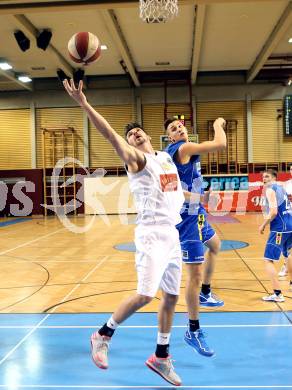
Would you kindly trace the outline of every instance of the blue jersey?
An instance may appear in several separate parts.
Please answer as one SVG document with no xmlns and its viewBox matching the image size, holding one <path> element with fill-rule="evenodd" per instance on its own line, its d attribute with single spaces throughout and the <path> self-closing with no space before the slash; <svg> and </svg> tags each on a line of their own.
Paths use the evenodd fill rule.
<svg viewBox="0 0 292 390">
<path fill-rule="evenodd" d="M 288 195 L 283 187 L 277 184 L 273 184 L 269 187 L 275 192 L 277 201 L 277 215 L 274 219 L 270 224 L 270 232 L 292 232 L 292 207 L 289 201 Z M 268 201 L 267 204 L 268 206 Z"/>
<path fill-rule="evenodd" d="M 193 209 L 188 211 L 188 212 L 192 214 L 198 214 L 198 211 L 200 199 L 200 195 L 202 191 L 203 181 L 201 171 L 200 156 L 198 155 L 191 156 L 189 162 L 185 164 L 179 164 L 176 158 L 176 155 L 181 145 L 187 142 L 184 141 L 178 141 L 178 142 L 168 145 L 165 150 L 172 158 L 177 168 L 183 189 L 183 190 L 198 194 L 198 198 L 189 206 L 189 202 L 184 204 L 184 210 Z"/>
<path fill-rule="evenodd" d="M 200 202 L 199 209 L 199 214 L 201 214 L 205 216 L 205 219 L 207 217 L 207 213 L 205 208 Z"/>
<path fill-rule="evenodd" d="M 185 144 L 185 141 L 180 141 L 168 146 L 165 151 L 170 154 L 177 168 L 183 189 L 195 195 L 191 202 L 192 203 L 185 202 L 184 207 L 181 213 L 182 222 L 176 226 L 179 232 L 182 254 L 182 258 L 185 263 L 195 263 L 199 264 L 204 262 L 204 249 L 203 242 L 208 241 L 215 233 L 211 227 L 207 223 L 204 209 L 200 202 L 201 195 L 203 192 L 203 179 L 201 175 L 200 157 L 199 155 L 191 156 L 189 162 L 185 164 L 180 164 L 177 160 L 177 153 L 181 145 Z"/>
</svg>

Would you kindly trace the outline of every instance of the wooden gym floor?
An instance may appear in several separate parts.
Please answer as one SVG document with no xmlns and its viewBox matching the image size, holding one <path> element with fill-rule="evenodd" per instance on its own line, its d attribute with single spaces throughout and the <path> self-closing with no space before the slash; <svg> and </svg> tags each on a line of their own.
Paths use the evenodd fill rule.
<svg viewBox="0 0 292 390">
<path fill-rule="evenodd" d="M 134 253 L 114 249 L 115 244 L 132 242 L 134 229 L 133 216 L 129 217 L 130 224 L 122 224 L 118 216 L 107 216 L 106 222 L 100 217 L 72 217 L 70 221 L 80 228 L 88 224 L 95 218 L 90 229 L 85 233 L 77 234 L 64 227 L 57 217 L 14 220 L 0 218 L 0 313 L 97 313 L 112 312 L 121 300 L 134 292 L 136 287 L 136 276 L 134 264 Z M 222 240 L 234 240 L 249 243 L 245 248 L 222 251 L 219 256 L 213 282 L 213 289 L 225 302 L 225 306 L 212 311 L 234 312 L 257 311 L 292 311 L 292 292 L 288 292 L 288 279 L 283 277 L 281 283 L 286 302 L 279 304 L 261 301 L 262 296 L 272 289 L 265 274 L 262 256 L 268 231 L 263 236 L 258 233 L 258 227 L 263 217 L 259 214 L 238 215 L 231 214 L 236 223 L 221 223 L 219 217 L 217 223 L 212 224 Z M 176 311 L 185 313 L 186 309 L 184 298 L 184 277 L 183 275 L 181 294 Z M 141 311 L 152 312 L 157 310 L 159 303 L 159 293 L 157 298 Z"/>
</svg>

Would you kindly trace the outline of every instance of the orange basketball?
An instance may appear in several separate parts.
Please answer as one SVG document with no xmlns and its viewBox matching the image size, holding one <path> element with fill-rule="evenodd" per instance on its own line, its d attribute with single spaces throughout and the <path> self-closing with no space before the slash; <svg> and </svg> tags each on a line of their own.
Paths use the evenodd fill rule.
<svg viewBox="0 0 292 390">
<path fill-rule="evenodd" d="M 86 65 L 95 61 L 100 57 L 101 53 L 100 41 L 95 35 L 89 32 L 80 32 L 73 35 L 70 39 L 68 43 L 68 50 L 70 57 L 74 62 L 78 63 L 82 63 Z"/>
</svg>

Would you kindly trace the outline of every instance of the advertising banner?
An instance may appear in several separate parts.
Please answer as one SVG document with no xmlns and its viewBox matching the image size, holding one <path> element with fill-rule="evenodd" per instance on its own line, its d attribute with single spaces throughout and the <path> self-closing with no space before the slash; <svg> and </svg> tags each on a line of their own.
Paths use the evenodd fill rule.
<svg viewBox="0 0 292 390">
<path fill-rule="evenodd" d="M 230 212 L 245 213 L 246 211 L 253 212 L 261 212 L 263 207 L 265 206 L 265 198 L 262 180 L 262 173 L 253 173 L 255 174 L 243 175 L 228 175 L 204 176 L 205 188 L 212 191 L 207 207 L 209 212 L 222 212 L 226 213 Z M 279 173 L 277 182 L 285 182 L 291 178 L 290 173 Z"/>
</svg>

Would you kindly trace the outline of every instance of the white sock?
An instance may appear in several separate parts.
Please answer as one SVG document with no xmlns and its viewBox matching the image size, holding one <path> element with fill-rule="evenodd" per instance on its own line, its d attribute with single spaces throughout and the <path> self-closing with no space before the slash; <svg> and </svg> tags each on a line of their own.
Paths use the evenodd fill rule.
<svg viewBox="0 0 292 390">
<path fill-rule="evenodd" d="M 162 333 L 158 332 L 157 339 L 157 344 L 162 345 L 168 345 L 170 340 L 170 333 Z"/>
<path fill-rule="evenodd" d="M 107 322 L 107 326 L 110 328 L 115 330 L 119 325 L 113 318 L 113 316 L 111 316 L 111 317 Z"/>
</svg>

